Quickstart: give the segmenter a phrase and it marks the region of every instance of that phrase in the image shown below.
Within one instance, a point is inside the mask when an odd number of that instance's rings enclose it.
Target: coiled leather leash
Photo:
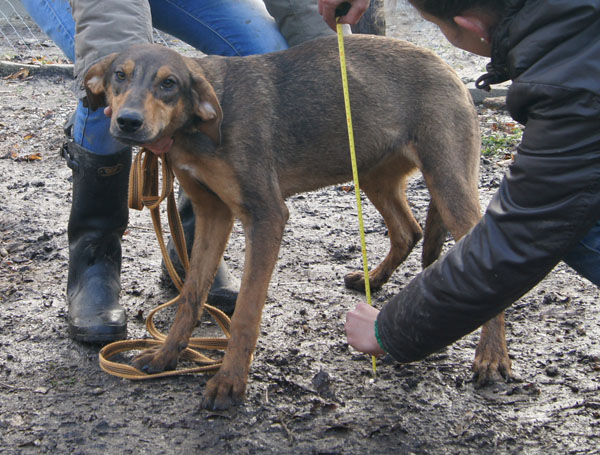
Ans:
[[[177,273],[167,252],[162,230],[160,215],[160,203],[167,198],[167,209],[168,221],[176,250],[185,269],[189,269],[189,263],[182,224],[177,210],[173,188],[174,177],[167,153],[159,156],[142,147],[133,162],[129,182],[129,207],[140,211],[146,206],[150,211],[153,224],[167,270],[177,289],[181,291],[183,282]],[[122,352],[141,350],[162,345],[167,336],[157,329],[153,321],[154,315],[159,311],[177,303],[179,296],[153,309],[146,318],[146,329],[155,339],[125,340],[117,341],[104,346],[99,353],[99,361],[101,369],[112,375],[128,379],[139,380],[194,373],[214,373],[221,367],[222,359],[214,359],[197,351],[196,349],[226,351],[230,332],[230,318],[218,308],[205,304],[205,308],[211,315],[225,334],[225,338],[201,337],[191,337],[187,348],[181,353],[180,358],[198,364],[198,366],[167,371],[154,374],[147,374],[130,365],[109,360]],[[161,190],[159,195],[159,168],[162,168],[162,181]]]

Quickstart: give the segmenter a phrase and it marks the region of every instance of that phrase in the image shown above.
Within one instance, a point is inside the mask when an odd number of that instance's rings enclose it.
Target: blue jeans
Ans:
[[[182,40],[206,54],[236,56],[266,53],[287,48],[287,43],[279,32],[273,19],[269,16],[260,0],[149,0],[153,19],[153,26]],[[71,61],[75,60],[74,40],[75,26],[68,0],[22,0],[23,5],[39,26],[56,44]],[[103,114],[103,110],[89,111],[80,100],[77,108],[73,132],[74,141],[95,154],[114,154],[125,147],[113,138],[109,133],[110,119]]]
[[[600,219],[579,243],[562,259],[581,275],[589,280],[596,285],[600,287]]]

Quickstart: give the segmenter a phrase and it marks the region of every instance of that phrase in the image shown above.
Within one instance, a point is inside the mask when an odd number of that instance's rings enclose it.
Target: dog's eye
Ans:
[[[176,85],[176,81],[174,79],[168,78],[166,79],[164,79],[161,84],[161,87],[165,89],[169,89],[175,86]]]
[[[116,80],[120,81],[124,81],[126,78],[126,74],[122,71],[117,71],[116,70],[115,75]]]

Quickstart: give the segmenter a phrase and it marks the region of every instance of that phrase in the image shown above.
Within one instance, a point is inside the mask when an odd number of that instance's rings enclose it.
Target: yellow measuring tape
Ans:
[[[352,123],[346,65],[342,24],[339,23],[339,16],[337,22],[337,31],[343,89],[349,141],[351,160],[359,224],[363,265],[365,291],[367,303],[372,306],[366,245],[359,181],[354,140],[354,136]],[[376,374],[376,357],[372,355],[372,365],[373,373]]]

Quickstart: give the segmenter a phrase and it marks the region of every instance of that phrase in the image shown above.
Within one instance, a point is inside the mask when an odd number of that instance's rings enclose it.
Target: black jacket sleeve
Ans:
[[[445,255],[421,273],[384,306],[377,319],[378,330],[384,348],[398,361],[407,362],[418,360],[466,335],[499,313],[524,294],[548,274],[561,258],[591,227],[600,217],[600,100],[590,92],[575,92],[550,86],[537,86],[533,89],[526,84],[513,84],[510,95],[521,106],[528,106],[527,123],[518,154],[481,221]]]

